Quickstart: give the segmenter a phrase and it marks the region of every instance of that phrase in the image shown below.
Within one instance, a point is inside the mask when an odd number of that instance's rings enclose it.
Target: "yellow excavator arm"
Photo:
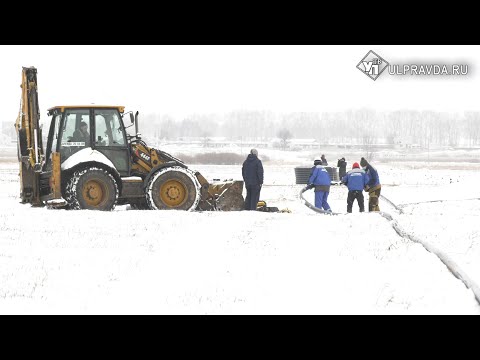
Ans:
[[[20,195],[23,202],[29,202],[35,205],[41,205],[40,194],[40,175],[44,161],[44,153],[43,149],[41,129],[39,125],[40,116],[38,100],[37,77],[37,70],[33,67],[22,67],[22,81],[21,86],[22,92],[19,113],[15,125],[17,135],[18,157],[20,165]]]

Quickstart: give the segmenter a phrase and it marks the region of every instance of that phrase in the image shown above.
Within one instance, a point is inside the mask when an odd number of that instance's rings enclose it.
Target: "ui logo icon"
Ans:
[[[357,68],[365,74],[370,78],[375,81],[387,67],[389,63],[381,57],[371,50],[370,50],[360,62],[358,63]]]

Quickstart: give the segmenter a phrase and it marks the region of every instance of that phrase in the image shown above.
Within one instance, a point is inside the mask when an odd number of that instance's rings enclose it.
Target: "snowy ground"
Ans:
[[[401,237],[394,231],[389,221],[377,214],[359,213],[355,203],[353,215],[328,216],[314,213],[297,199],[302,185],[295,185],[293,165],[265,165],[265,182],[261,198],[271,206],[290,209],[292,213],[226,212],[189,213],[173,211],[134,211],[123,205],[112,212],[50,210],[45,208],[34,208],[19,203],[18,164],[5,158],[0,160],[0,314],[480,314],[480,308],[472,291],[450,273],[444,264],[421,245]],[[479,166],[449,164],[402,163],[379,163],[377,167],[383,184],[382,193],[403,209],[402,213],[380,200],[381,209],[391,214],[402,228],[410,234],[434,245],[448,255],[471,279],[480,285],[480,238],[478,228],[480,209]],[[239,166],[198,166],[206,178],[241,179]],[[342,186],[332,186],[329,202],[334,211],[345,212],[347,190]],[[307,192],[307,198],[313,203],[313,192]]]

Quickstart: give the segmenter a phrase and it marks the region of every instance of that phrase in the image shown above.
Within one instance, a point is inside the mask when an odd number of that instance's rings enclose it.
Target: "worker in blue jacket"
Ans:
[[[322,209],[328,212],[332,212],[332,211],[327,201],[329,193],[331,182],[330,176],[324,166],[322,166],[322,160],[315,160],[313,169],[309,179],[308,185],[308,189],[315,188],[315,207]]]
[[[363,190],[369,181],[369,177],[364,170],[360,168],[359,164],[355,162],[352,167],[352,170],[348,171],[346,175],[342,177],[341,182],[347,186],[349,191],[347,198],[347,212],[352,213],[353,204],[356,198],[359,207],[359,211],[364,213],[364,201]]]
[[[376,211],[380,211],[379,204],[379,199],[381,190],[381,186],[378,173],[376,169],[370,164],[368,162],[365,158],[362,157],[360,163],[360,164],[364,169],[366,173],[369,177],[369,181],[365,187],[364,190],[369,193],[369,212]]]

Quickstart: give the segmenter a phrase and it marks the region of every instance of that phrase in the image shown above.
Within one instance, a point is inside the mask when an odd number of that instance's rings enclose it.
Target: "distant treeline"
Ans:
[[[480,112],[448,113],[444,112],[404,110],[389,112],[377,112],[371,109],[359,109],[340,112],[298,112],[277,114],[269,111],[234,111],[224,114],[196,114],[183,119],[176,119],[167,115],[152,114],[141,116],[140,131],[145,137],[158,139],[173,140],[185,137],[197,137],[206,138],[218,136],[233,140],[248,139],[258,141],[279,137],[281,131],[289,131],[292,138],[314,138],[322,144],[376,144],[380,139],[389,144],[405,143],[416,144],[425,148],[432,146],[475,146],[480,144]]]

